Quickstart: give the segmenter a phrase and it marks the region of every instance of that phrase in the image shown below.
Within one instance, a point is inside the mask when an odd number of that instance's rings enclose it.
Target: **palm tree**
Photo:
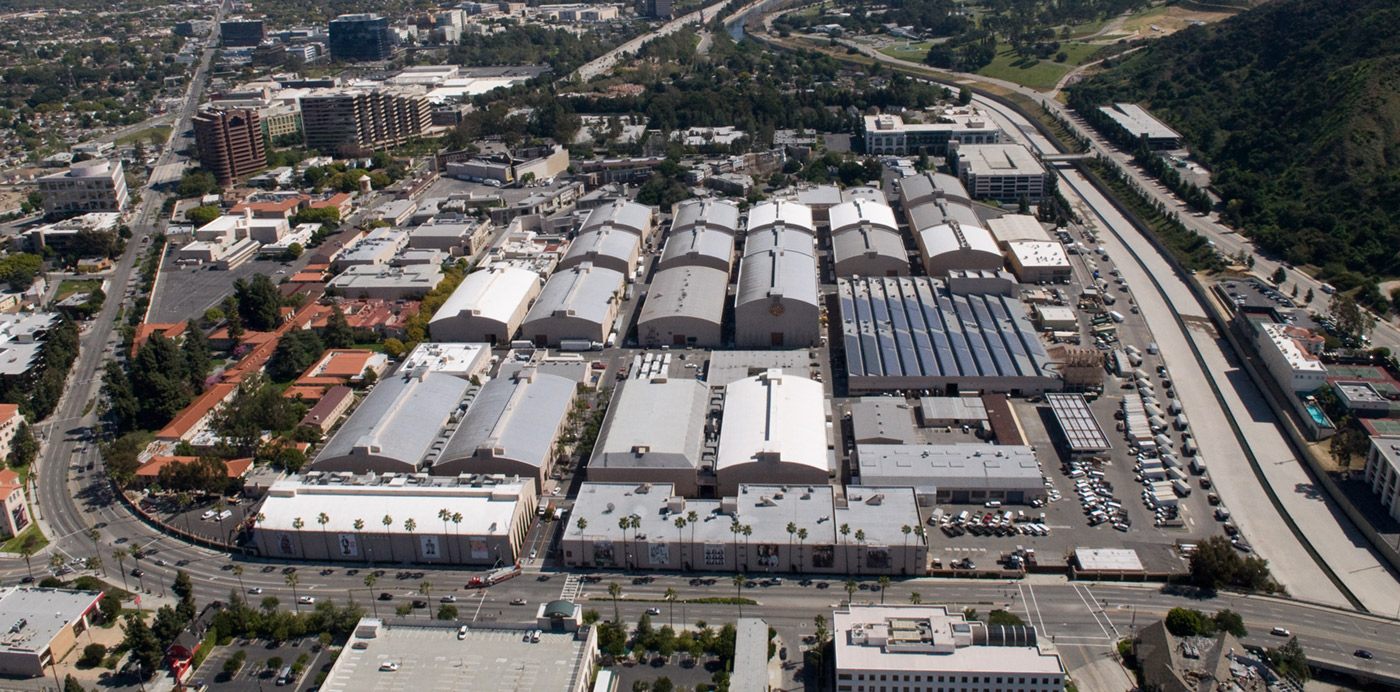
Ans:
[[[65,564],[65,558],[60,554],[54,551],[49,558],[48,564],[52,572],[57,573]]]
[[[842,550],[844,567],[843,572],[850,573],[849,567],[850,557],[847,549],[848,539],[851,530],[848,524],[842,523],[838,530],[842,538]]]
[[[738,537],[742,530],[742,525],[736,518],[731,520],[731,524],[729,528],[733,536],[734,569],[739,570],[739,562],[737,545]]]
[[[244,572],[244,567],[240,564],[235,564],[232,569],[232,572],[238,580],[240,585],[240,590],[246,593],[246,588],[241,578]]]
[[[750,558],[749,540],[753,533],[751,525],[746,524],[742,527],[741,531],[745,538],[745,559],[744,563],[746,568],[748,567]]]
[[[34,534],[31,535],[25,539],[20,547],[20,551],[26,562],[29,578],[32,583],[33,580],[31,558],[38,550],[38,539],[30,540],[34,538]]]
[[[326,559],[331,560],[331,551],[329,547],[329,536],[326,527],[330,520],[329,516],[324,512],[320,512],[317,518],[318,525],[320,524],[323,537],[323,541],[326,551]]]
[[[862,562],[869,556],[863,556],[865,545],[866,534],[862,529],[855,532],[855,538],[861,547],[857,554],[856,566],[858,575],[860,574]]]
[[[87,568],[94,571],[101,570],[104,576],[106,576],[105,565],[100,554],[97,554],[87,559],[86,564]]]
[[[618,599],[622,592],[622,587],[616,582],[610,582],[608,588],[608,592],[614,603],[615,612],[614,623],[619,624],[621,623],[620,612],[618,605]]]
[[[855,579],[848,578],[844,583],[844,588],[848,594],[848,604],[852,602],[854,593],[858,588],[858,584]]]
[[[119,566],[119,570],[121,571],[123,582],[123,589],[129,591],[129,589],[126,578],[126,573],[124,567],[124,560],[128,555],[128,550],[118,548],[113,553],[114,558],[118,560]]]
[[[677,597],[677,592],[672,588],[667,588],[664,597],[668,602],[670,611],[669,618],[669,623],[674,631],[674,603]]]
[[[301,517],[295,517],[292,523],[293,528],[298,532],[298,543],[301,549],[302,559],[305,559],[305,549],[303,537],[301,531],[305,524]]]
[[[633,553],[634,565],[640,565],[640,556],[637,544],[637,532],[641,527],[642,523],[640,517],[636,515],[632,515],[628,518],[629,526],[633,532]]]
[[[922,604],[922,595],[918,592],[912,592],[909,597],[910,603],[916,605]]]
[[[789,547],[788,554],[790,565],[790,569],[793,569],[793,557],[792,542],[798,528],[794,522],[789,522],[786,527],[787,532],[789,535]]]
[[[681,555],[681,547],[683,543],[682,532],[687,523],[686,519],[683,517],[677,516],[673,522],[676,527],[678,532],[677,551],[678,560]]]
[[[382,523],[385,528],[385,536],[390,548],[391,554],[391,562],[396,562],[394,554],[392,537],[390,533],[390,529],[393,524],[393,518],[387,514],[383,518]]]
[[[187,512],[188,508],[193,505],[194,501],[192,496],[187,492],[180,492],[176,497],[176,503],[180,508],[181,512],[185,514],[185,519],[188,533],[193,533],[190,523],[190,518]]]
[[[736,588],[736,603],[738,606],[738,613],[740,618],[742,618],[742,590],[748,581],[745,575],[738,573],[732,576],[732,582]]]
[[[360,549],[365,551],[367,563],[368,561],[368,550],[365,550],[362,534],[365,524],[364,519],[356,518],[352,525],[356,532]]]
[[[891,580],[889,576],[882,575],[877,580],[881,593],[881,604],[884,605],[886,592],[891,584]]]
[[[417,527],[416,521],[411,517],[404,522],[404,530],[410,534],[410,543],[414,556],[413,561],[416,562],[419,560],[418,553],[418,549],[414,539],[414,533]]]
[[[925,544],[925,530],[923,525],[916,525],[913,529],[914,534],[918,540],[919,544]],[[926,558],[925,562],[919,565],[918,572],[919,574],[923,574],[926,569]],[[915,551],[917,554],[917,545]]]
[[[691,529],[691,541],[692,551],[693,553],[694,540],[694,534],[696,525],[699,521],[699,517],[697,512],[693,510],[687,512],[686,517],[687,524]],[[693,554],[692,555],[692,562],[693,560]]]
[[[905,564],[902,569],[907,575],[908,557],[908,543],[909,537],[913,530],[911,526],[906,524],[901,527],[901,531],[904,536],[904,560]]]
[[[458,560],[461,561],[460,530],[460,525],[465,517],[459,512],[452,513],[451,520],[454,525],[454,537],[458,550]]]
[[[369,591],[369,596],[376,619],[378,618],[377,611],[377,599],[373,593],[374,586],[377,584],[378,578],[372,573],[365,576],[364,583]]]
[[[805,566],[805,541],[809,536],[807,529],[804,527],[798,530],[797,535],[799,539],[799,565]]]
[[[444,543],[446,543],[447,529],[447,524],[451,518],[452,514],[449,509],[444,508],[439,510],[438,517],[443,523],[444,529]],[[450,563],[451,561],[451,545],[447,544],[447,557]]]
[[[299,575],[294,572],[286,574],[285,579],[286,584],[292,589],[294,598],[294,610],[299,612],[299,598],[297,594],[296,588],[299,583]]]
[[[420,583],[418,591],[423,596],[425,601],[429,602],[429,606],[425,610],[425,614],[431,619],[431,607],[430,592],[432,585],[430,581],[426,580]]]
[[[626,539],[627,531],[631,524],[630,523],[629,517],[624,516],[618,518],[618,525],[623,533],[623,544],[624,556],[623,565],[624,569],[630,569],[630,555],[627,551],[627,541]]]

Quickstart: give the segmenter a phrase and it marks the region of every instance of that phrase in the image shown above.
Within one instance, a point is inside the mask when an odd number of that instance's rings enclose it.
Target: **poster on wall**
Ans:
[[[814,546],[812,550],[812,561],[813,567],[820,568],[829,568],[834,566],[834,547],[829,545],[823,546]]]
[[[613,543],[610,541],[598,541],[593,544],[593,560],[596,565],[612,565],[616,564],[616,558]]]
[[[778,546],[774,544],[759,544],[757,547],[757,564],[762,567],[776,567],[779,563],[779,559]]]
[[[354,557],[358,556],[358,552],[357,537],[353,534],[340,534],[338,539],[340,555],[343,557]]]
[[[704,549],[704,564],[708,566],[722,566],[726,563],[725,554],[725,547],[722,545],[706,545]]]
[[[890,554],[888,549],[884,547],[871,547],[867,548],[866,566],[873,569],[886,568],[890,567]]]
[[[421,553],[422,558],[431,560],[440,558],[439,549],[439,540],[436,536],[426,535],[420,537]]]
[[[469,540],[470,555],[473,560],[485,560],[489,558],[489,554],[486,540],[477,538]]]
[[[283,532],[279,534],[277,542],[279,555],[291,555],[295,554],[294,539],[290,533]]]
[[[662,566],[669,565],[670,561],[669,552],[669,543],[653,543],[649,545],[648,556],[649,564],[653,566]]]

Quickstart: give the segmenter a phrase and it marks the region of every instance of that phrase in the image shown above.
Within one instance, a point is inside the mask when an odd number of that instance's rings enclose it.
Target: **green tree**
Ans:
[[[325,351],[325,347],[320,337],[313,330],[292,330],[280,339],[276,348],[267,363],[266,369],[270,377],[276,382],[285,382],[294,379],[317,361]]]
[[[197,228],[208,224],[223,215],[217,206],[199,206],[186,211],[185,217],[188,222]]]
[[[1272,665],[1284,675],[1305,683],[1311,679],[1311,670],[1305,653],[1295,636],[1280,648],[1266,650],[1266,657]]]
[[[1232,610],[1224,609],[1216,613],[1213,617],[1214,628],[1219,631],[1225,631],[1238,638],[1242,639],[1248,636],[1248,631],[1244,623],[1242,616]]]
[[[204,331],[191,321],[187,324],[184,341],[181,347],[186,372],[190,386],[197,392],[203,391],[205,379],[212,369],[212,362],[209,343]]]
[[[63,692],[86,692],[85,688],[70,674],[64,676]]]
[[[354,332],[341,308],[337,304],[327,319],[327,324],[323,332],[322,339],[327,348],[340,349],[348,349],[354,346]]]
[[[146,624],[141,614],[128,614],[125,621],[123,647],[130,652],[131,658],[140,665],[142,678],[148,678],[159,670],[160,663],[163,659],[164,651],[159,641],[150,628]]]
[[[441,604],[437,613],[437,619],[439,620],[450,621],[458,619],[458,610],[456,606],[449,604]]]
[[[254,275],[251,281],[240,279],[234,282],[234,296],[237,302],[239,313],[246,325],[254,330],[271,331],[281,323],[282,296],[276,286],[269,277],[260,273]]]
[[[1169,632],[1178,637],[1185,637],[1196,636],[1200,634],[1206,634],[1213,629],[1213,624],[1207,624],[1208,622],[1200,611],[1181,607],[1177,607],[1170,610],[1165,619],[1165,624]]]
[[[37,456],[39,447],[29,424],[22,419],[15,430],[11,443],[11,451],[7,461],[11,467],[19,467],[28,466]]]
[[[613,622],[617,623],[621,621],[620,614],[620,610],[618,604],[618,600],[622,592],[622,587],[616,582],[610,582],[608,586],[608,592],[614,603],[615,614]]]

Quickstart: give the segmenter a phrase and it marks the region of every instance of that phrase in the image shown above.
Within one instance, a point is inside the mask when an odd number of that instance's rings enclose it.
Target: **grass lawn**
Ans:
[[[1072,66],[1066,63],[1057,63],[1052,60],[1037,60],[1032,57],[1018,57],[1010,47],[999,50],[997,57],[990,64],[978,71],[978,74],[993,78],[1005,80],[1038,90],[1048,90],[1053,88]]]
[[[1135,14],[1127,18],[1120,27],[1125,32],[1150,32],[1150,26],[1155,24],[1161,26],[1167,15],[1167,7],[1159,6]]]
[[[1071,38],[1080,38],[1091,35],[1103,29],[1114,17],[1110,17],[1100,20],[1093,21],[1070,27],[1070,32]]]
[[[55,300],[60,301],[76,293],[88,292],[89,293],[100,288],[102,283],[100,280],[78,280],[66,279],[61,282],[55,295]]]
[[[384,350],[384,344],[381,342],[377,343],[354,344],[351,348],[372,351],[378,353],[382,353]]]
[[[122,145],[131,144],[140,139],[149,144],[152,135],[157,135],[159,139],[163,142],[167,139],[172,128],[167,125],[162,125],[140,130],[120,138],[114,142],[118,145]]]
[[[38,541],[36,547],[36,551],[47,545],[48,541],[39,530],[37,524],[31,524],[29,528],[0,545],[0,551],[18,554],[25,540],[31,535],[37,537]]]
[[[922,63],[927,54],[930,47],[936,43],[932,41],[914,43],[914,42],[881,48],[880,52],[891,57],[918,63]]]

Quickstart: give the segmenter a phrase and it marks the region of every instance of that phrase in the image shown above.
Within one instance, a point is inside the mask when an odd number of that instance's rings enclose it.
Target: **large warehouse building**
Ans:
[[[1001,446],[985,444],[907,445],[903,444],[859,444],[855,454],[860,485],[913,487],[921,504],[981,504],[990,500],[1009,504],[1028,504],[1035,500],[1044,500],[1047,493],[1041,468],[1033,449],[1028,446]]]
[[[523,268],[503,264],[468,274],[429,322],[430,333],[435,341],[480,342],[494,344],[507,342],[513,337],[526,315],[531,303],[541,292],[541,282],[538,274]]]
[[[482,372],[491,357],[485,344],[427,343],[416,348],[393,375],[382,378],[315,458],[311,467],[317,471],[363,473],[415,473],[426,460],[444,446],[451,433],[448,427],[470,406],[475,390],[469,378]]]
[[[714,427],[709,414],[709,388],[703,383],[690,378],[669,379],[659,378],[651,380],[630,379],[623,382],[614,395],[587,469],[587,477],[590,482],[671,484],[676,494],[686,498],[698,495],[697,473],[707,449],[713,456],[711,440]]]
[[[916,234],[926,273],[930,276],[947,276],[950,271],[970,269],[993,270],[1001,269],[1005,263],[1004,258],[990,233],[979,227],[952,222],[922,229]]]
[[[761,202],[749,210],[747,222],[747,232],[751,234],[764,229],[777,227],[798,229],[815,236],[816,232],[812,209],[807,205],[784,200]]]
[[[837,281],[849,385],[851,393],[925,389],[951,395],[964,391],[995,391],[1020,396],[1061,389],[1061,381],[1019,302],[1007,292],[979,292],[980,284],[1003,283],[994,278],[976,277],[936,280],[925,277],[869,278]]]
[[[667,483],[589,483],[582,484],[570,521],[563,529],[561,543],[564,564],[569,567],[723,571],[756,574],[824,573],[917,574],[927,562],[927,546],[922,537],[905,534],[902,528],[919,526],[919,515],[911,488],[853,488],[838,502],[830,485],[745,484],[718,499],[700,500],[683,498]],[[864,534],[862,543],[838,532],[842,525]],[[638,526],[624,530],[618,526],[621,518],[636,518]],[[675,521],[693,513],[698,519],[677,529]],[[731,531],[736,524],[747,531],[741,535]],[[799,541],[792,540],[798,530],[807,537]]]
[[[716,473],[720,492],[733,495],[741,484],[751,483],[804,484],[825,485],[832,469],[828,450],[823,388],[819,382],[773,369],[761,374],[733,382],[726,386]]]
[[[558,346],[562,340],[585,340],[602,343],[616,319],[625,278],[624,273],[584,263],[572,268],[556,271],[546,283],[535,304],[528,313],[521,327],[521,336],[539,346]]]
[[[727,275],[732,266],[734,251],[734,235],[728,232],[702,226],[679,231],[672,229],[657,267],[658,271],[681,266],[702,266],[724,271]]]
[[[788,348],[816,345],[820,337],[817,262],[811,254],[786,250],[769,250],[747,255],[741,261],[735,305],[735,345],[740,348]]]
[[[11,587],[0,591],[0,622],[9,623],[9,632],[0,636],[0,675],[37,678],[42,676],[77,646],[79,635],[91,628],[89,616],[97,612],[97,604],[102,595],[98,592],[26,587]]]
[[[673,235],[677,232],[699,227],[711,230],[716,230],[733,235],[737,234],[740,224],[740,210],[734,203],[724,200],[687,200],[675,206],[671,231]]]
[[[722,321],[727,294],[728,276],[726,271],[703,266],[681,266],[662,270],[653,275],[645,300],[637,320],[637,341],[646,346],[664,346],[713,348],[722,345]]]
[[[829,211],[829,224],[832,235],[864,226],[879,228],[898,233],[898,223],[892,210],[888,205],[863,199],[856,199],[833,206]]]
[[[857,226],[832,236],[832,253],[836,275],[841,277],[862,276],[901,276],[910,274],[909,258],[900,234],[873,226]]]
[[[602,205],[592,210],[580,228],[580,234],[607,228],[620,229],[637,235],[644,244],[651,240],[657,229],[656,219],[652,209],[647,206],[619,199]]]
[[[555,442],[564,425],[573,400],[576,383],[571,379],[526,368],[510,376],[494,378],[483,386],[447,443],[431,462],[430,470],[433,475],[454,476],[461,474],[505,474],[535,480],[539,489],[552,470],[555,459]]]
[[[438,478],[421,475],[314,473],[275,481],[257,511],[263,518],[254,525],[254,541],[263,556],[321,561],[334,560],[368,564],[391,562],[492,565],[517,561],[538,501],[534,482],[528,478],[497,476],[471,476]],[[453,518],[445,522],[438,514],[445,508]],[[325,524],[313,519],[325,515]],[[355,527],[357,521],[363,521],[362,530]]]
[[[635,271],[637,266],[641,241],[639,236],[629,231],[608,227],[579,234],[570,244],[557,266],[556,270],[568,269],[584,263],[590,263],[594,266],[615,271],[628,275]]]

